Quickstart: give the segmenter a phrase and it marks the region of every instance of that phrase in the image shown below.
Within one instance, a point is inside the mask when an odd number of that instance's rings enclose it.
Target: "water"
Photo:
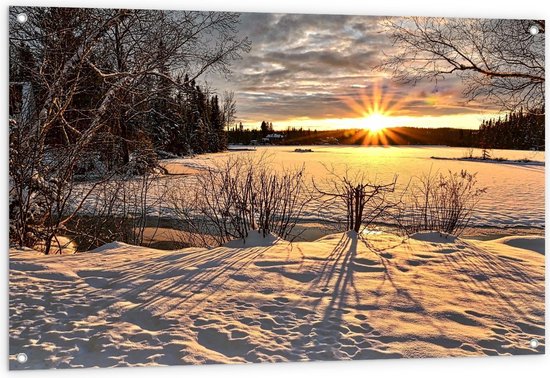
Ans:
[[[170,160],[170,164],[181,165],[188,167],[198,167],[211,165],[230,157],[241,156],[257,156],[266,155],[273,169],[283,170],[304,165],[308,178],[320,182],[326,181],[331,169],[339,173],[348,169],[352,172],[363,172],[371,179],[380,183],[389,182],[397,175],[397,188],[403,188],[414,178],[428,173],[466,170],[471,173],[477,173],[478,186],[487,188],[475,212],[472,225],[480,227],[513,227],[544,228],[544,166],[524,165],[489,162],[481,162],[431,159],[431,157],[460,158],[466,156],[468,149],[462,148],[409,146],[385,147],[341,146],[311,146],[312,153],[300,153],[294,151],[296,147],[290,146],[262,146],[253,151],[243,151],[204,155],[189,159]],[[544,163],[544,152],[497,150],[491,150],[492,156],[512,160],[527,159]],[[318,209],[312,204],[307,208],[306,216],[314,219],[320,216]],[[481,156],[481,150],[473,150],[474,156]]]

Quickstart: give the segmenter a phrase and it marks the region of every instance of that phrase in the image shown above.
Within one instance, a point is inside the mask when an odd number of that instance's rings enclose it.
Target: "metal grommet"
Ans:
[[[19,23],[25,23],[28,19],[28,17],[26,13],[22,13],[18,14],[16,18]]]
[[[18,363],[22,364],[26,363],[28,360],[28,356],[24,353],[18,353],[16,357]]]
[[[539,26],[533,25],[529,27],[529,33],[532,35],[537,35],[540,31],[538,27]]]

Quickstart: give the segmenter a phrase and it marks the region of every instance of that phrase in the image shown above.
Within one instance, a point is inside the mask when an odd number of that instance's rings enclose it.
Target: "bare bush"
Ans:
[[[319,196],[316,200],[320,201],[322,207],[336,203],[343,206],[343,212],[345,216],[346,229],[358,232],[366,228],[397,205],[397,202],[389,198],[388,194],[395,192],[397,176],[392,181],[384,184],[374,183],[367,179],[364,173],[359,173],[352,176],[348,170],[341,176],[336,173],[334,167],[329,169],[329,177],[321,188],[314,182],[314,187]]]
[[[463,158],[469,159],[473,159],[474,157],[474,148],[472,147],[468,147],[470,148],[467,148],[463,156]]]
[[[304,181],[304,168],[280,172],[276,172],[269,168],[264,156],[257,159],[238,158],[229,160],[197,176],[197,182],[192,190],[193,194],[191,198],[188,193],[175,193],[172,199],[174,211],[187,230],[196,235],[195,240],[201,245],[211,246],[213,240],[219,245],[234,239],[245,239],[251,230],[260,231],[263,236],[273,233],[283,238],[289,238],[297,222],[308,199],[308,193]]]
[[[486,192],[486,188],[478,188],[476,174],[467,173],[464,169],[459,172],[449,172],[445,174],[438,173],[432,174],[431,172],[418,178],[412,182],[406,200],[400,205],[396,219],[400,228],[408,235],[421,231],[438,231],[459,236],[469,224],[481,196]]]
[[[135,245],[144,245],[145,235],[147,228],[151,228],[152,238],[158,229],[163,210],[163,206],[169,189],[158,173],[145,173],[139,176],[134,176],[130,174],[120,175],[97,185],[73,220],[61,231],[76,239],[81,250],[86,250],[108,242],[119,241]],[[90,183],[84,183],[80,191],[86,191]]]

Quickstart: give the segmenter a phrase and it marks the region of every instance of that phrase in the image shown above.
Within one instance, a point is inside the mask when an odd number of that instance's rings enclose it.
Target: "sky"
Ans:
[[[258,128],[262,120],[271,121],[276,129],[291,127],[316,129],[373,128],[400,126],[478,128],[482,120],[496,116],[499,110],[479,103],[467,102],[462,95],[462,83],[458,77],[449,77],[438,82],[423,82],[416,85],[397,83],[389,73],[376,68],[383,60],[385,55],[391,55],[393,48],[387,34],[382,31],[381,18],[365,16],[241,13],[240,35],[249,37],[252,43],[252,50],[232,66],[232,74],[226,78],[212,75],[206,77],[210,85],[222,92],[226,90],[233,91],[237,102],[237,119],[247,127]]]

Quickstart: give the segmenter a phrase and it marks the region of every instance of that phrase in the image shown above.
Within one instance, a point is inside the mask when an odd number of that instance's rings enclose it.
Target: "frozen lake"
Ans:
[[[211,166],[229,157],[242,156],[260,156],[265,153],[274,169],[282,170],[304,165],[307,175],[318,182],[322,181],[328,176],[326,166],[333,166],[338,171],[343,171],[347,167],[352,171],[362,171],[371,179],[381,182],[391,181],[396,174],[398,188],[404,188],[413,177],[428,173],[466,170],[471,173],[477,173],[479,187],[487,187],[487,192],[483,196],[475,213],[472,225],[480,227],[513,227],[544,228],[544,165],[508,164],[504,162],[482,162],[432,159],[431,157],[460,158],[466,156],[467,148],[432,147],[415,146],[381,147],[347,146],[300,146],[300,148],[311,148],[313,152],[303,153],[295,152],[295,146],[262,146],[253,151],[231,151],[223,153],[202,155],[192,158],[172,159],[163,162],[176,170],[178,166],[196,168]],[[544,163],[544,152],[499,150],[491,150],[492,157],[512,160],[527,159]],[[309,207],[304,217],[313,221],[324,218],[317,208]],[[481,150],[473,150],[473,156],[481,156]]]

